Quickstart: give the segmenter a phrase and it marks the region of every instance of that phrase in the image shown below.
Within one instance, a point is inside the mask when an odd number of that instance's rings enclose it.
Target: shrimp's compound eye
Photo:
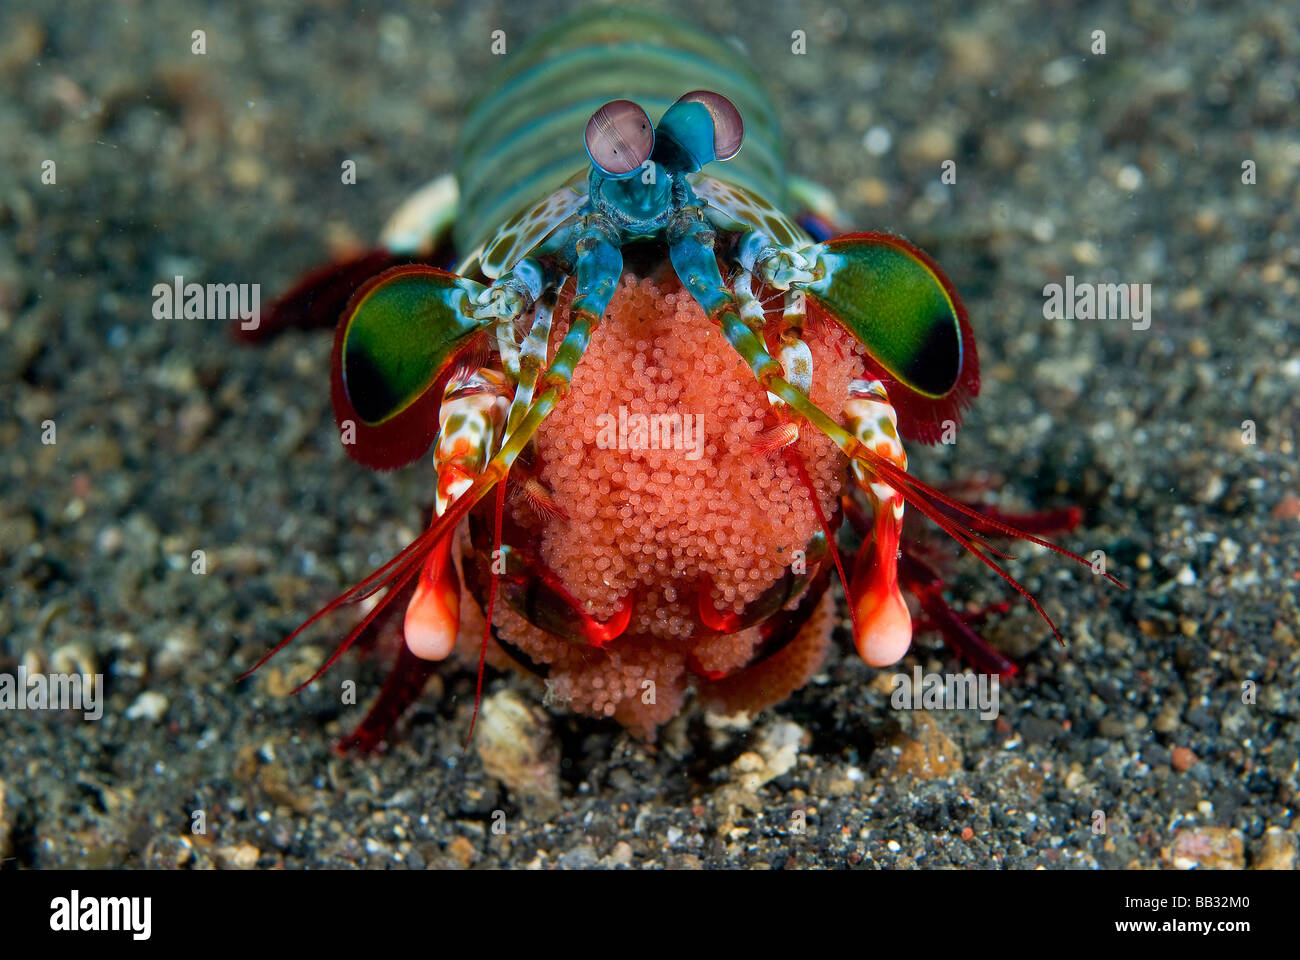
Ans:
[[[700,103],[707,109],[712,119],[713,129],[713,159],[719,161],[729,160],[738,153],[743,142],[744,130],[743,121],[739,111],[731,101],[723,95],[707,90],[695,90],[680,97],[677,103],[690,102]]]
[[[641,168],[653,151],[655,134],[650,119],[641,107],[629,100],[614,100],[601,107],[589,120],[584,134],[587,152],[593,164],[606,176],[618,179],[628,177]]]

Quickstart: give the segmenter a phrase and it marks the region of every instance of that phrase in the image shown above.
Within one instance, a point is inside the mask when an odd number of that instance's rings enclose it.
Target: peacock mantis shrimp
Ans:
[[[835,607],[828,586],[834,569],[845,584],[855,649],[873,667],[896,663],[912,645],[913,624],[904,589],[966,659],[984,672],[1014,673],[1015,664],[989,646],[942,600],[940,580],[901,540],[905,507],[917,509],[1007,581],[1057,630],[1031,594],[1003,569],[989,535],[1010,535],[1087,562],[992,513],[963,505],[910,475],[903,440],[934,443],[979,393],[979,365],[973,330],[953,285],[930,257],[899,236],[865,232],[832,236],[835,214],[822,189],[784,174],[776,113],[745,57],[682,23],[639,12],[586,11],[552,28],[509,57],[502,82],[465,119],[459,172],[432,182],[393,217],[380,249],[316,272],[280,301],[269,325],[337,319],[331,394],[347,452],[367,467],[396,469],[433,450],[434,514],[426,530],[397,555],[316,613],[257,665],[339,606],[368,601],[369,609],[308,683],[400,612],[403,644],[379,700],[345,746],[373,747],[452,653],[479,661],[476,718],[486,658],[543,676],[550,692],[579,712],[613,717],[646,737],[677,711],[689,690],[721,710],[757,709],[781,700],[810,677],[824,657]],[[851,571],[841,563],[836,532],[847,522],[863,537]],[[1060,511],[1036,531],[1077,524],[1078,513]]]

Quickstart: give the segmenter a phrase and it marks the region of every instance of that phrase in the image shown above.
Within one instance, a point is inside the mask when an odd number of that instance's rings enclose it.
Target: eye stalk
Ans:
[[[586,150],[591,161],[607,178],[624,179],[638,171],[653,152],[655,141],[655,131],[648,116],[640,106],[628,100],[614,100],[601,107],[589,120],[585,133]]]
[[[660,137],[659,159],[671,168],[694,172],[713,160],[723,161],[731,159],[738,153],[743,142],[743,121],[736,106],[723,95],[708,90],[697,90],[685,94],[674,103],[660,120],[657,131]]]

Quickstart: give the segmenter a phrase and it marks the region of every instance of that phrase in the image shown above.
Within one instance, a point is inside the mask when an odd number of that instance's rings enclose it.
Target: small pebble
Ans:
[[[1180,772],[1186,772],[1197,762],[1198,758],[1192,750],[1183,746],[1176,746],[1172,751],[1172,755],[1171,764],[1174,769]]]
[[[126,718],[131,719],[144,719],[156,723],[162,719],[169,704],[168,697],[150,690],[141,693],[131,705],[126,709]]]
[[[1117,185],[1124,191],[1133,192],[1141,187],[1143,180],[1142,170],[1131,164],[1121,168],[1116,178]]]
[[[1259,870],[1295,870],[1297,854],[1297,844],[1295,835],[1275,826],[1267,830],[1253,859],[1252,868]]]
[[[879,126],[872,126],[863,137],[863,145],[867,152],[873,156],[881,156],[888,152],[892,145],[892,136],[886,128]]]
[[[1221,827],[1196,827],[1179,830],[1169,848],[1169,857],[1174,867],[1181,870],[1200,869],[1242,869],[1244,865],[1244,844],[1239,831]]]

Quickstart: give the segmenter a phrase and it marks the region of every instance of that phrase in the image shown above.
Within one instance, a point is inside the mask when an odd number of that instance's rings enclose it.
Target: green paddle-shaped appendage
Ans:
[[[406,410],[435,383],[464,340],[485,326],[472,315],[474,297],[483,289],[479,284],[423,264],[395,268],[361,289],[347,309],[342,347],[342,375],[347,397],[359,417],[369,426],[381,424]]]
[[[926,397],[939,398],[950,392],[960,379],[964,353],[960,318],[963,310],[950,282],[929,257],[905,241],[887,234],[869,233],[842,236],[823,243],[821,259],[826,273],[803,287],[814,300],[865,346],[871,357],[902,384]]]

